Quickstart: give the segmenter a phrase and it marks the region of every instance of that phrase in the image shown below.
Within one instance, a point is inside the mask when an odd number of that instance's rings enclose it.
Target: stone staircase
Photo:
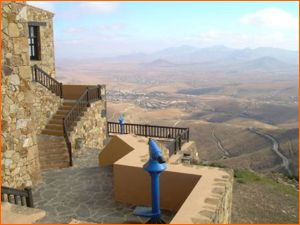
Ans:
[[[91,86],[89,85],[83,88],[75,90],[75,97],[74,94],[74,90],[65,92],[63,84],[52,77],[36,65],[32,66],[32,76],[33,82],[39,83],[57,96],[63,99],[63,103],[49,121],[41,133],[37,138],[37,142],[39,151],[39,158],[41,171],[42,170],[62,168],[72,166],[72,145],[69,139],[70,132],[85,113],[91,102],[102,100],[102,89],[106,87],[99,85]],[[68,132],[64,134],[64,128],[63,123],[64,123]],[[68,111],[70,113],[66,119]],[[66,118],[64,122],[62,118]],[[78,91],[82,92],[81,95]],[[72,107],[76,104],[76,107]]]
[[[69,100],[64,100],[63,104],[60,107],[50,120],[43,131],[42,130],[42,134],[54,136],[62,136],[62,138],[64,134],[63,131],[63,123],[62,121],[63,119],[70,110],[75,103],[75,101]]]
[[[69,167],[69,159],[68,150],[63,136],[38,135],[38,140],[37,140],[39,151],[40,170],[57,169]]]
[[[68,149],[65,141],[63,129],[63,119],[66,115],[71,109],[75,102],[74,100],[64,100],[63,104],[59,108],[49,121],[38,137],[39,158],[41,170],[56,169],[66,168],[70,166]]]
[[[56,169],[65,168],[70,166],[69,154],[64,135],[63,126],[63,119],[66,115],[72,108],[76,101],[77,100],[67,100],[65,98],[63,103],[49,121],[48,123],[42,131],[38,138],[39,157],[40,165],[41,170]],[[83,116],[86,110],[82,110],[81,114],[79,115],[78,120]],[[74,123],[72,127],[76,126],[76,120]]]

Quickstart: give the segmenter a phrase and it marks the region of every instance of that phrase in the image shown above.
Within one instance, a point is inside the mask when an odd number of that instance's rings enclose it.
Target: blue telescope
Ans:
[[[149,149],[150,157],[147,163],[143,166],[144,170],[148,172],[150,174],[151,178],[151,182],[152,202],[152,208],[144,207],[137,207],[134,211],[134,215],[145,217],[150,217],[150,220],[146,223],[149,224],[165,224],[165,222],[161,219],[160,202],[160,190],[159,177],[162,171],[163,172],[167,168],[166,164],[159,147],[153,139],[149,139]]]
[[[120,133],[123,134],[124,134],[124,125],[125,123],[124,116],[121,114],[119,118],[120,129]]]

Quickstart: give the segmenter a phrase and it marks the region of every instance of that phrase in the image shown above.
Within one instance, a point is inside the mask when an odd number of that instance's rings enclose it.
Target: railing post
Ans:
[[[175,138],[174,145],[174,154],[178,153],[177,152],[177,138]]]
[[[72,154],[72,147],[71,142],[68,142],[67,146],[69,150],[69,164],[72,168],[73,165]]]
[[[32,194],[32,189],[30,188],[25,188],[26,193],[27,191],[28,197],[26,197],[26,202],[27,206],[33,208],[34,206]]]
[[[179,150],[181,150],[181,145],[182,142],[181,138],[181,134],[178,139]]]
[[[63,85],[64,84],[60,83],[60,98],[63,98]]]
[[[32,76],[32,81],[35,81],[35,72],[34,68],[36,67],[32,66],[31,68]]]
[[[145,137],[148,137],[148,126],[149,125],[145,124]]]
[[[90,105],[89,96],[89,87],[87,87],[87,107],[91,106]]]
[[[66,143],[68,151],[69,157],[69,164],[72,168],[73,165],[72,156],[72,146],[70,140],[69,142],[68,134],[68,130],[66,126],[66,121],[64,117],[63,119],[63,128],[64,136]]]
[[[187,142],[189,142],[189,128],[187,128]]]
[[[38,66],[34,65],[34,76],[36,82],[37,80],[37,67]]]
[[[97,85],[97,95],[98,99],[101,99],[101,86],[99,85]]]

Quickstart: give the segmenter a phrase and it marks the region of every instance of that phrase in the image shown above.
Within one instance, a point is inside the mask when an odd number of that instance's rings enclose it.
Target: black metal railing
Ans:
[[[168,144],[167,143],[167,147],[169,151],[169,156],[170,156],[177,153],[177,151],[181,150],[182,145],[187,142],[189,142],[189,129],[187,128],[186,130],[181,133],[174,139]]]
[[[34,206],[32,194],[32,189],[30,188],[26,188],[23,190],[16,189],[2,186],[1,189],[1,198],[2,202],[4,202],[6,201],[17,205],[22,204],[20,205],[25,206],[33,208]]]
[[[91,103],[95,101],[102,100],[102,98],[105,93],[102,93],[104,86],[99,85],[95,86],[88,87],[75,103],[71,109],[63,119],[63,128],[64,136],[66,143],[68,151],[70,163],[70,167],[73,165],[72,158],[72,148],[71,143],[69,137],[69,133],[76,120],[80,117],[87,107],[89,107]],[[63,98],[63,84],[57,81],[36,65],[32,66],[32,80],[41,84],[54,93],[62,98]]]
[[[72,129],[74,124],[79,118],[83,114],[87,107],[89,107],[91,103],[96,101],[98,100],[102,100],[102,92],[103,86],[99,85],[91,87],[88,87],[76,102],[71,109],[66,115],[63,119],[63,123],[64,137],[67,145],[69,156],[70,162],[70,166],[74,165],[73,164],[72,159],[72,147],[71,142],[69,138],[69,133]]]
[[[58,82],[57,80],[53,78],[43,70],[36,65],[32,66],[32,80],[41,84],[53,93],[62,98],[63,98],[63,87],[62,83]]]
[[[129,134],[133,134],[141,136],[159,138],[173,139],[167,146],[170,155],[175,154],[176,154],[179,149],[180,151],[182,146],[185,142],[189,142],[189,128],[173,127],[163,126],[159,126],[144,124],[136,124],[126,123],[123,125],[122,132],[121,129],[120,123],[116,122],[107,122],[107,129],[108,133]]]

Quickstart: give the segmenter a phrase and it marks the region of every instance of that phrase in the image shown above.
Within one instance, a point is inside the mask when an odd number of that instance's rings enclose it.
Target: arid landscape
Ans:
[[[203,49],[198,49],[187,46],[182,46],[147,55],[139,54],[112,58],[75,62],[65,60],[59,61],[57,72],[58,78],[65,82],[72,83],[107,84],[108,116],[110,121],[116,121],[120,115],[124,113],[127,122],[150,124],[162,124],[170,126],[190,127],[192,140],[196,141],[202,160],[207,163],[216,163],[233,168],[245,168],[263,172],[280,172],[292,177],[298,177],[298,90],[297,57],[296,52],[270,48],[249,50],[235,50],[220,46]],[[278,151],[283,155],[279,155],[274,151],[272,140],[265,135],[271,135],[278,144]],[[282,157],[286,157],[288,165],[284,165]]]
[[[298,179],[298,52],[269,48],[236,50],[221,46],[199,49],[188,46],[183,46],[164,50],[151,54],[141,54],[99,59],[93,59],[82,61],[58,60],[57,71],[58,80],[69,83],[102,84],[107,84],[107,93],[108,121],[117,121],[120,115],[124,113],[126,122],[184,127],[190,127],[191,140],[195,141],[203,164],[232,168],[236,171],[243,169],[268,177],[272,177],[277,174],[282,174],[286,177]],[[268,181],[263,185],[259,182],[250,180],[249,186],[235,181],[233,223],[254,223],[258,222],[279,223],[278,218],[289,218],[281,221],[293,223],[298,221],[298,206],[297,193],[294,188],[287,194],[279,188],[274,188]],[[270,195],[264,204],[276,204],[282,201],[290,201],[289,208],[284,210],[271,210],[268,218],[261,220],[260,216],[253,216],[257,211],[237,211],[242,201],[249,201],[249,208],[255,208],[255,202],[268,193]],[[284,183],[291,183],[297,187],[297,182],[284,177]],[[251,197],[244,194],[251,187]]]

